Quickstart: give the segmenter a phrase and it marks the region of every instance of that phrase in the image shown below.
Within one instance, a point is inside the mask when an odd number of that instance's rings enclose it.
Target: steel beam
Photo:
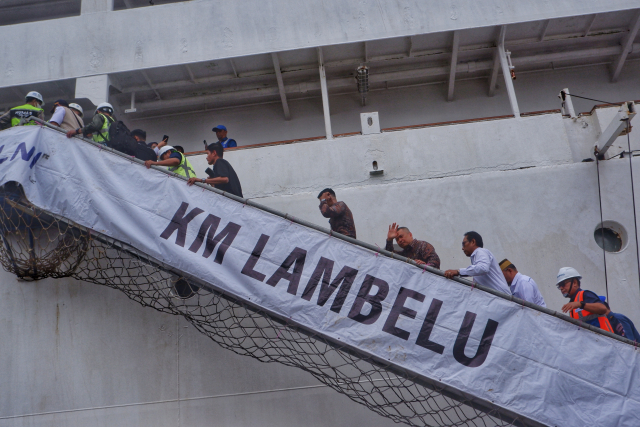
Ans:
[[[452,101],[454,96],[455,74],[456,76],[458,51],[459,47],[460,31],[454,31],[453,35],[452,50],[450,65],[447,100]]]
[[[597,18],[598,14],[593,14],[590,19],[586,28],[585,29],[583,37],[584,37],[588,36],[594,23]]]
[[[154,92],[158,100],[162,100],[162,99],[159,93],[145,71],[143,70],[141,70],[141,72],[147,82],[149,86]]]
[[[229,59],[230,64],[232,68],[235,78],[238,78],[239,76],[239,75],[236,68],[235,61],[234,63],[233,59]]]
[[[489,81],[489,87],[488,96],[492,97],[495,95],[495,91],[496,87],[498,74],[500,67],[500,55],[497,46],[494,51],[493,64]]]
[[[287,101],[285,89],[281,72],[280,67],[279,59],[277,53],[273,53],[271,54],[273,62],[277,80],[279,92],[283,108],[284,115],[286,120],[290,120],[290,113]]]
[[[189,75],[190,79],[190,80],[194,85],[196,82],[196,81],[193,73],[189,65],[190,64],[185,64],[185,67]]]
[[[501,28],[499,39],[498,51],[500,59],[501,67],[511,107],[513,114],[516,118],[520,118],[520,113],[514,88],[512,78],[511,80],[510,70],[508,64],[504,47],[504,42],[506,34],[506,25],[503,25]]]
[[[543,28],[540,34],[539,39],[540,42],[544,41],[551,19],[548,19],[544,22],[543,27]]]
[[[599,138],[594,151],[599,158],[604,158],[604,155],[613,143],[627,127],[628,124],[636,114],[635,105],[633,101],[627,101],[619,108],[618,112],[609,125],[602,133]]]
[[[623,37],[622,42],[622,52],[615,61],[612,68],[612,73],[611,82],[616,82],[617,81],[625,61],[628,55],[632,51],[633,43],[637,35],[640,28],[640,10],[638,10],[634,16],[631,25],[629,29],[629,33]]]
[[[493,51],[493,64],[489,80],[489,85],[488,96],[493,97],[495,94],[495,92],[500,64],[500,57],[497,46]],[[499,27],[498,34],[495,44],[498,45],[500,41],[500,35],[502,32],[503,25],[502,27]]]
[[[560,97],[562,101],[562,108],[563,114],[567,114],[573,119],[577,118],[570,94],[568,88],[564,88],[560,93]]]
[[[322,48],[318,47],[317,49],[321,90],[322,99],[324,116],[326,139],[333,139],[333,136],[331,126],[329,103],[327,84],[324,63]]]

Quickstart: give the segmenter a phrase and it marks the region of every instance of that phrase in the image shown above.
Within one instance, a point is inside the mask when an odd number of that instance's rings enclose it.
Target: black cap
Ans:
[[[62,99],[58,99],[60,100],[55,101],[53,106],[51,110],[50,109],[50,113],[54,113],[56,106],[55,104],[58,104],[62,106],[69,107],[69,105],[67,101]]]

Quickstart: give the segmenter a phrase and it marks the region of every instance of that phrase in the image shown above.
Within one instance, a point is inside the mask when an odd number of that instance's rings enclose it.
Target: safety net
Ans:
[[[246,302],[235,299],[190,276],[148,256],[140,250],[75,224],[68,220],[37,208],[26,199],[20,185],[10,181],[1,188],[0,219],[2,242],[0,261],[4,269],[25,280],[68,277],[117,289],[139,304],[166,313],[182,316],[198,330],[226,349],[265,362],[275,362],[301,369],[313,375],[317,380],[377,413],[394,421],[414,426],[484,426],[537,425],[529,421],[460,393],[452,393],[436,381],[427,382],[410,372],[360,353],[268,313]]]

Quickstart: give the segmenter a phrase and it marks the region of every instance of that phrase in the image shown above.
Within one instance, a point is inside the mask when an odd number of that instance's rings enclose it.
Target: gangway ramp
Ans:
[[[303,369],[325,384],[385,417],[414,426],[573,425],[640,426],[640,368],[638,350],[628,341],[559,314],[461,280],[446,280],[440,271],[421,267],[399,256],[203,185],[187,186],[183,179],[162,169],[146,170],[141,162],[83,139],[68,140],[63,133],[42,124],[0,131],[0,155],[2,246],[0,258],[4,268],[23,278],[69,277],[118,289],[140,304],[184,317],[201,332],[229,350],[267,362],[277,362]]]

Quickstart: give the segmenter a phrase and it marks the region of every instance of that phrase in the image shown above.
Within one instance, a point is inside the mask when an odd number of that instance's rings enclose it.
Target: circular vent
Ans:
[[[605,221],[597,226],[594,232],[594,238],[598,246],[608,252],[616,253],[621,251],[627,246],[627,235],[626,231],[622,225],[613,221]]]

